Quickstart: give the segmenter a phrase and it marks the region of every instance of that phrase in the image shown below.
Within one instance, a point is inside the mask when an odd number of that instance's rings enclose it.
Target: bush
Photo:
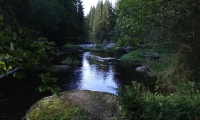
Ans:
[[[68,57],[61,63],[68,64],[78,64],[80,62],[78,60]]]
[[[140,84],[135,82],[134,81],[132,87],[130,87],[126,86],[124,90],[120,90],[119,95],[119,99],[122,110],[125,111],[125,116],[131,119],[135,119],[154,120],[195,120],[200,119],[200,94],[199,90],[194,87],[199,85],[196,85],[192,82],[188,82],[188,84],[181,84],[178,86],[177,93],[165,95],[165,96],[159,93],[152,93],[150,92]]]
[[[126,54],[122,56],[121,60],[124,61],[136,62],[140,63],[144,61],[145,55],[149,55],[153,52],[150,51],[150,49],[139,49],[135,50]]]
[[[73,48],[78,46],[71,44],[66,44],[64,45],[60,48],[65,49],[73,49]]]

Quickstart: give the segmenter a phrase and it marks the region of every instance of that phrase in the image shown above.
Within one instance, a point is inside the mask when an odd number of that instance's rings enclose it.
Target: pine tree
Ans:
[[[104,33],[102,37],[104,38],[102,39],[108,39],[106,40],[110,39],[108,37],[108,33],[113,29],[114,25],[114,17],[113,19],[114,15],[112,11],[112,7],[110,2],[108,1],[110,0],[106,0],[103,6],[102,19],[102,29],[103,33]]]
[[[83,10],[82,1],[81,0],[77,0],[77,7],[78,17],[77,15],[79,29],[78,32],[79,36],[78,41],[83,42],[84,40],[85,31],[84,28],[84,21],[85,23],[84,18],[84,14]]]
[[[87,17],[89,21],[89,37],[92,38],[93,38],[92,35],[93,37],[92,33],[93,35],[93,28],[95,16],[95,7],[94,6],[90,8],[90,11],[88,17]]]
[[[95,41],[96,42],[101,42],[101,40],[100,36],[102,32],[102,16],[103,2],[101,1],[99,1],[96,8],[95,12],[95,16],[93,28],[93,38]]]
[[[95,6],[91,7],[91,10],[89,15],[91,15],[89,17],[91,30],[93,28],[95,16],[95,7],[93,7]]]

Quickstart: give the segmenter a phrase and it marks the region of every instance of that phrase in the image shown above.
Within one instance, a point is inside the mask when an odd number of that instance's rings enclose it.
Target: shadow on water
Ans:
[[[141,73],[136,72],[135,69],[138,65],[128,63],[124,62],[120,62],[118,59],[126,52],[122,51],[116,52],[110,52],[102,53],[94,52],[96,53],[90,52],[77,52],[63,53],[57,58],[52,61],[53,64],[60,65],[63,60],[67,57],[71,57],[75,58],[81,62],[77,65],[72,65],[70,70],[59,72],[54,72],[55,76],[59,79],[58,85],[60,85],[63,91],[70,90],[91,90],[107,92],[118,95],[116,89],[121,87],[123,85],[131,85],[131,81],[135,80],[153,89],[154,84],[153,79]],[[18,120],[22,119],[28,109],[37,101],[44,97],[52,94],[48,91],[41,94],[37,89],[40,84],[41,86],[41,80],[38,75],[42,73],[38,71],[32,72],[28,72],[27,70],[26,75],[27,77],[20,80],[12,78],[13,77],[8,76],[3,79],[0,79],[0,119],[3,120],[13,119]]]

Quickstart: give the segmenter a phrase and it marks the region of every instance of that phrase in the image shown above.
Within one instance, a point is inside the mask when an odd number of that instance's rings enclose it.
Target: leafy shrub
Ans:
[[[126,86],[125,89],[120,91],[119,94],[120,102],[122,110],[125,111],[125,114],[128,118],[133,119],[155,120],[183,120],[181,119],[188,120],[195,120],[200,119],[200,94],[199,90],[195,88],[195,83],[191,82],[187,84],[181,84],[178,86],[177,93],[165,95],[163,95],[159,93],[152,93],[150,92],[140,84],[135,82],[134,81],[132,87],[130,87]]]
[[[65,49],[74,49],[72,48],[76,47],[76,45],[70,44],[66,44],[64,45],[60,48]]]
[[[151,52],[150,49],[137,49],[139,50],[135,50],[126,54],[122,56],[121,60],[124,61],[138,62],[141,63],[144,59],[146,54],[147,56],[150,55]]]
[[[96,48],[99,49],[104,49],[103,45],[101,44],[96,44]]]
[[[78,60],[68,57],[61,63],[68,64],[78,64],[80,62]]]

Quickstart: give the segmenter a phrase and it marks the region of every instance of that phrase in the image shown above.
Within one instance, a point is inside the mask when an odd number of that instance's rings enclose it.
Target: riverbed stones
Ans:
[[[75,90],[73,91],[67,91],[60,94],[62,95],[58,97],[55,95],[43,98],[31,107],[26,116],[26,120],[33,120],[29,117],[31,116],[33,112],[35,112],[34,114],[39,115],[47,114],[51,114],[51,113],[56,111],[53,109],[49,111],[50,113],[42,113],[44,112],[46,112],[42,110],[44,104],[52,103],[49,105],[53,106],[51,108],[53,108],[54,102],[56,106],[54,106],[60,110],[65,109],[67,110],[71,108],[66,108],[69,107],[74,107],[74,106],[80,109],[85,113],[86,113],[86,116],[84,116],[84,120],[109,120],[114,118],[116,119],[120,119],[122,115],[120,110],[119,109],[118,101],[116,96],[112,94],[108,93],[95,91],[81,90]],[[78,116],[78,115],[74,118],[77,120],[82,120],[83,118],[83,116]],[[63,114],[60,114],[58,111],[59,115],[61,115]],[[40,116],[41,118],[42,120],[42,116]],[[70,103],[71,105],[67,104]],[[36,112],[34,111],[38,111],[39,112]]]

